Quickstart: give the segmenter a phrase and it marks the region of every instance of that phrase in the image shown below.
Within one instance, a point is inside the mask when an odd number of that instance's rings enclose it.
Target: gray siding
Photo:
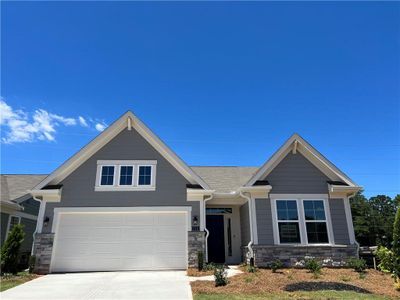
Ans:
[[[271,203],[270,199],[255,199],[256,211],[257,228],[258,240],[258,245],[273,245],[274,243],[272,222],[271,207]]]
[[[24,240],[21,246],[21,252],[30,252],[32,247],[33,238],[33,234],[36,228],[36,220],[27,219],[25,218],[21,218],[21,220],[20,225],[21,223],[24,227],[24,229],[25,235]]]
[[[329,178],[325,175],[301,154],[298,151],[296,155],[290,152],[272,171],[264,180],[268,180],[272,187],[271,193],[276,194],[320,194],[328,192],[327,185]]]
[[[240,214],[241,234],[241,245],[243,246],[247,246],[247,245],[250,241],[250,231],[249,214],[249,210],[248,203],[246,203],[240,207]]]
[[[24,207],[24,213],[25,213],[37,216],[39,211],[40,203],[32,198],[30,198],[20,203],[20,205]]]
[[[199,202],[187,202],[186,185],[188,181],[142,137],[134,130],[129,131],[125,129],[66,178],[61,183],[63,187],[61,202],[57,203],[48,203],[46,206],[45,216],[50,217],[50,224],[43,228],[43,232],[47,233],[51,231],[53,216],[53,210],[57,207],[126,207],[149,206],[192,206],[192,215],[199,215]],[[97,160],[157,160],[156,181],[156,191],[131,191],[99,192],[94,192],[97,164]]]
[[[347,221],[345,212],[344,203],[343,199],[329,199],[329,203],[331,215],[332,224],[335,244],[340,244],[349,245],[350,243],[347,225]]]
[[[0,245],[2,246],[5,239],[9,217],[9,214],[1,212],[1,231],[0,241],[1,243]]]

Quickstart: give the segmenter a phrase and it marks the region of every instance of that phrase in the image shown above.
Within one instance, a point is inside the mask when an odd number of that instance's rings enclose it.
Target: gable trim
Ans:
[[[356,183],[353,181],[320,153],[300,136],[297,134],[293,134],[260,168],[252,178],[247,182],[245,186],[252,186],[256,181],[260,180],[270,174],[275,167],[292,151],[292,153],[300,153],[331,180],[337,180],[342,181],[352,187],[358,187]]]
[[[128,130],[133,128],[153,147],[170,163],[192,184],[199,184],[205,189],[209,189],[208,185],[191,169],[165,144],[142,122],[129,110],[106,129],[66,161],[59,167],[32,189],[35,190],[39,190],[49,184],[56,184],[60,182],[74,171],[100,149],[114,138],[123,130],[128,127]]]

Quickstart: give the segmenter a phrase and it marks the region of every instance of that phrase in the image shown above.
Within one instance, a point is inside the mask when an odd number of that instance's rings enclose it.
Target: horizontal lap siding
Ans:
[[[24,226],[24,230],[25,234],[24,240],[21,246],[21,252],[30,252],[31,250],[33,239],[33,234],[36,228],[36,220],[27,219],[25,218],[21,218],[21,222],[20,223]]]
[[[24,207],[24,213],[25,213],[37,216],[39,211],[40,203],[32,198],[30,198],[20,203],[20,205]]]
[[[344,203],[343,199],[329,199],[329,203],[331,215],[332,224],[334,236],[335,244],[342,244],[346,245],[350,244],[347,222],[345,211]]]
[[[246,203],[240,207],[240,214],[241,232],[241,236],[242,246],[247,246],[250,240],[250,229],[249,216],[249,212],[248,203]]]
[[[256,209],[257,230],[258,236],[258,244],[263,245],[274,245],[273,233],[272,222],[271,207],[271,203],[270,199],[255,199]]]

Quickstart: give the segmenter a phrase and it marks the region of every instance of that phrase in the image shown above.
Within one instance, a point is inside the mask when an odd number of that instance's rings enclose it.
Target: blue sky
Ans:
[[[2,2],[1,62],[2,66],[1,88],[2,116],[1,173],[49,173],[128,109],[134,112],[180,156],[190,165],[228,165],[259,166],[293,133],[297,132],[365,189],[366,196],[385,194],[393,196],[400,191],[400,4],[395,2],[254,2],[250,3],[230,2],[151,2]]]

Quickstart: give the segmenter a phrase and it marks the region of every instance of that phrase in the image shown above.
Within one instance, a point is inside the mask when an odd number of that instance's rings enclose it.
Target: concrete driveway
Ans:
[[[65,300],[114,299],[166,299],[183,300],[192,299],[192,295],[188,277],[185,271],[128,271],[126,272],[104,272],[82,273],[52,274],[44,276],[21,285],[1,293],[0,296],[1,300],[18,299],[41,300],[57,300],[61,299]]]

